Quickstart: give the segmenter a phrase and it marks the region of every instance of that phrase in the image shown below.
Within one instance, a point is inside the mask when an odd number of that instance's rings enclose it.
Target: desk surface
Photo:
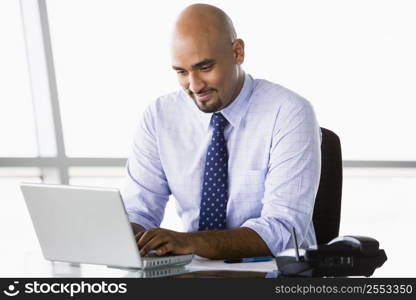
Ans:
[[[277,268],[274,260],[265,262],[241,263],[227,264],[220,260],[210,260],[196,256],[190,264],[182,267],[176,267],[155,269],[146,271],[111,268],[101,265],[80,264],[82,265],[59,262],[52,262],[45,260],[40,252],[34,251],[21,253],[23,255],[16,255],[19,253],[10,253],[1,256],[0,261],[2,267],[0,271],[0,277],[121,277],[148,278],[172,276],[181,278],[204,277],[264,277],[277,277]]]

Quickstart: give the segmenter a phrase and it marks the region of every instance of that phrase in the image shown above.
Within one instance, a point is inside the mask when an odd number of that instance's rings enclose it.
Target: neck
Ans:
[[[231,98],[232,99],[228,104],[228,105],[232,103],[238,96],[240,93],[243,87],[244,83],[245,75],[244,71],[240,69],[238,73],[238,77],[236,87],[233,94]]]

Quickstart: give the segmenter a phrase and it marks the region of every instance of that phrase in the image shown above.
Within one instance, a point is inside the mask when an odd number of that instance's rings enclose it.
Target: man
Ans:
[[[237,38],[232,22],[223,11],[210,5],[198,4],[188,7],[181,13],[175,25],[171,48],[172,68],[176,71],[182,90],[159,98],[146,110],[136,135],[132,154],[127,164],[127,185],[123,197],[128,215],[133,227],[141,254],[154,250],[157,255],[194,253],[204,257],[216,259],[274,255],[292,245],[291,231],[294,227],[301,246],[306,247],[316,243],[312,219],[313,208],[320,177],[320,131],[311,106],[305,99],[278,85],[262,80],[255,80],[243,71],[241,66],[244,60],[244,42]],[[162,220],[166,203],[171,193],[176,199],[178,212],[184,223],[187,232],[179,232],[158,228]]]

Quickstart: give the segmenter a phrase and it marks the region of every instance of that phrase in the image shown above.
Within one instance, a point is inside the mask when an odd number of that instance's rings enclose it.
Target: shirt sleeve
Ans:
[[[294,99],[295,101],[288,101],[280,109],[276,118],[270,152],[270,158],[265,181],[265,189],[261,213],[259,217],[247,220],[242,226],[251,228],[258,233],[268,246],[271,252],[276,255],[284,249],[292,247],[292,228],[295,229],[299,245],[306,244],[308,239],[310,240],[312,231],[314,243],[316,243],[312,221],[315,198],[320,180],[321,156],[321,132],[311,105],[305,99]]]
[[[157,132],[155,119],[150,106],[144,113],[141,121],[137,129],[134,139],[132,152],[126,164],[126,184],[122,194],[125,208],[128,215],[129,221],[141,225],[146,229],[159,227],[163,219],[165,207],[171,193],[160,161],[157,143]]]

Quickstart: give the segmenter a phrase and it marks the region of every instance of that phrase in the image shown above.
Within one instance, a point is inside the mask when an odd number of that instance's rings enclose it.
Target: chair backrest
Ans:
[[[325,128],[321,128],[322,135],[321,154],[321,173],[319,186],[315,202],[313,217],[313,221],[318,245],[326,243],[339,235],[340,218],[341,208],[342,184],[343,173],[342,164],[341,146],[339,137],[333,132]]]

